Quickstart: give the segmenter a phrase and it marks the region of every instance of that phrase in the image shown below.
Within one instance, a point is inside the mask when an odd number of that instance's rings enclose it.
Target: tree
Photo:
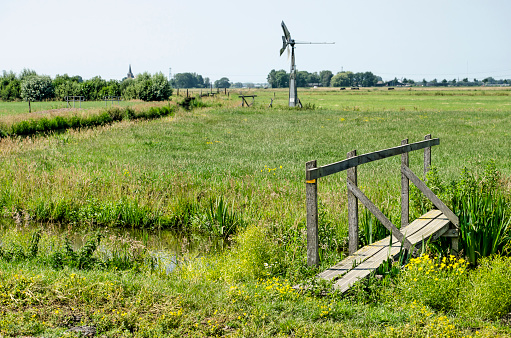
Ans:
[[[82,95],[84,96],[85,100],[98,100],[103,98],[100,95],[101,90],[107,85],[106,80],[102,79],[100,76],[96,76],[92,78],[87,80],[82,83]]]
[[[267,78],[268,83],[271,88],[284,88],[289,86],[289,74],[285,71],[283,70],[275,71],[275,69],[272,69],[269,74]]]
[[[353,79],[354,75],[352,72],[348,71],[346,72],[340,72],[333,76],[331,80],[331,86],[336,87],[344,87],[351,86],[352,84]]]
[[[424,77],[422,81],[424,87],[425,86],[427,85],[427,81]]]
[[[228,78],[227,77],[223,77],[218,80],[217,79],[214,83],[215,88],[230,88],[230,84],[231,85]]]
[[[31,69],[24,68],[20,74],[19,76],[19,80],[21,81],[29,77],[36,76],[37,76],[37,74],[35,70],[31,70]]]
[[[177,88],[208,88],[210,84],[209,83],[209,78],[203,79],[202,75],[199,75],[195,73],[179,73],[174,75],[174,79],[171,81],[171,85]]]
[[[296,74],[296,86],[299,87],[307,87],[308,85],[309,73],[306,71],[298,71]]]
[[[148,95],[148,101],[159,101],[168,100],[172,94],[172,90],[169,82],[166,77],[163,73],[160,72],[153,75],[150,80],[150,95]]]
[[[19,79],[17,79],[15,73],[11,71],[9,73],[4,70],[0,79],[0,99],[4,101],[13,101],[21,98],[20,88],[21,84]]]
[[[55,97],[59,99],[63,99],[67,96],[82,96],[82,87],[81,83],[84,82],[80,76],[75,76],[71,77],[66,74],[62,75],[57,75],[53,81],[53,85],[55,93]]]
[[[237,82],[233,84],[233,87],[236,88],[243,88],[243,83],[239,82]]]
[[[333,74],[331,71],[327,70],[324,70],[319,73],[319,75],[320,81],[323,87],[329,87],[331,82],[332,76],[333,78]]]
[[[283,70],[281,70],[276,73],[276,88],[285,88],[289,87],[289,80],[290,75]]]
[[[160,72],[153,75],[146,72],[137,75],[135,79],[127,79],[123,81],[120,86],[122,90],[122,96],[126,99],[139,99],[145,101],[160,101],[167,100],[172,94],[172,89],[169,82],[164,74]]]
[[[21,82],[21,94],[22,98],[26,101],[41,101],[41,100],[53,98],[54,90],[51,78],[48,76],[41,76],[33,75],[31,76],[26,76]]]

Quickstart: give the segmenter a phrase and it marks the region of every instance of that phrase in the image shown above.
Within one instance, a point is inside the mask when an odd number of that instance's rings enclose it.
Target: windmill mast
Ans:
[[[295,107],[299,102],[297,94],[296,77],[296,72],[294,47],[294,43],[293,42],[291,49],[291,67],[290,71],[289,90],[289,106],[291,107]]]

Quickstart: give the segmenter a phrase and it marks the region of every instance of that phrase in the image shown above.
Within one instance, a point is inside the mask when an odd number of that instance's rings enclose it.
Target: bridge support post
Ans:
[[[349,255],[351,255],[358,250],[358,239],[359,235],[358,222],[358,200],[354,194],[348,189],[348,216],[349,230],[348,229],[349,236]],[[357,167],[354,167],[347,170],[347,180],[353,182],[354,185],[357,185]],[[347,153],[347,157],[348,159],[356,156],[356,150],[353,150]]]
[[[409,223],[409,180],[402,172],[401,177],[401,228],[406,227]],[[402,167],[404,166],[408,167],[409,163],[409,159],[408,152],[404,152],[406,153],[401,154],[401,163]],[[405,145],[408,144],[408,139],[404,139],[406,140],[402,140],[401,145]]]
[[[318,235],[318,216],[317,193],[317,179],[306,180],[306,190],[307,230],[307,262],[308,266],[319,265],[319,255],[318,250],[319,246]],[[316,160],[306,162],[306,176],[308,169],[316,168]]]
[[[424,180],[426,180],[427,173],[429,172],[431,165],[431,147],[428,147],[424,148]],[[429,134],[425,136],[425,140],[431,140],[431,134]]]

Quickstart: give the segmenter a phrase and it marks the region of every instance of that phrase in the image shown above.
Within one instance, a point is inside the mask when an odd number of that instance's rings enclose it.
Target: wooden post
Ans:
[[[348,211],[349,233],[349,255],[351,255],[358,250],[358,239],[359,235],[358,226],[358,200],[354,194],[348,189]],[[357,167],[354,167],[347,170],[347,180],[353,182],[354,185],[357,185]],[[356,149],[347,153],[347,158],[356,157]]]
[[[431,166],[431,147],[428,147],[424,149],[424,178],[426,181],[427,173],[428,173]],[[431,134],[429,134],[425,136],[425,140],[430,140],[431,138]]]
[[[306,180],[306,189],[307,229],[307,262],[308,266],[319,265],[319,258],[318,249],[319,245],[318,240],[318,217],[317,194],[317,179]],[[306,174],[308,169],[316,168],[316,160],[306,162]]]
[[[409,222],[409,180],[402,171],[401,174],[401,229],[407,226]],[[409,158],[408,153],[402,153],[401,156],[401,164],[408,167],[409,163]],[[408,144],[408,139],[404,139],[406,140],[402,140],[401,145],[404,145]]]
[[[28,100],[29,108],[29,113],[31,113],[31,102],[32,101]]]
[[[225,86],[224,91],[224,95],[227,95],[227,89]]]
[[[188,98],[189,97],[189,93],[187,88],[186,93],[186,97]]]
[[[176,96],[179,96],[179,88],[177,88],[177,91]]]

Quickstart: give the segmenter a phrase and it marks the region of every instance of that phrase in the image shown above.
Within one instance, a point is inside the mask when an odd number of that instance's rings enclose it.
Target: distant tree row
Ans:
[[[146,72],[138,75],[133,79],[125,79],[121,81],[113,80],[106,81],[99,76],[84,81],[81,76],[57,75],[53,80],[49,76],[39,75],[33,70],[24,69],[18,76],[12,72],[3,72],[0,78],[0,99],[3,101],[28,100],[32,101],[51,100],[62,100],[67,96],[82,96],[87,100],[100,100],[107,96],[121,96],[125,99],[138,99],[146,101],[159,101],[168,99],[172,93],[172,89],[170,84],[166,77],[161,73],[157,73],[153,75]]]
[[[212,84],[211,83],[208,77],[203,78],[201,75],[194,73],[177,73],[170,82],[173,88],[210,88]],[[223,77],[218,80],[216,80],[213,84],[215,88],[230,88],[232,85],[227,77]],[[238,82],[235,86],[239,86]]]
[[[381,77],[376,75],[371,72],[360,72],[354,73],[350,71],[337,72],[334,76],[331,71],[325,70],[324,71],[311,73],[304,71],[297,71],[297,87],[311,87],[316,86],[331,87],[373,87],[379,85],[384,85],[397,86],[401,85],[414,86],[469,86],[494,85],[502,85],[511,84],[511,79],[496,80],[491,77],[486,78],[480,81],[476,79],[470,82],[468,78],[459,81],[455,79],[449,81],[446,79],[439,81],[435,79],[428,81],[424,78],[420,83],[413,80],[404,78],[383,82]],[[267,76],[268,83],[271,88],[285,88],[289,86],[289,76],[291,75],[284,70],[275,71],[273,68]]]
[[[322,86],[326,87],[330,86],[333,75],[331,71],[325,70],[319,73],[315,72],[314,73],[310,73],[306,71],[297,71],[297,87],[303,87]],[[268,83],[271,88],[284,88],[289,86],[289,74],[284,70],[275,71],[275,69],[272,69],[267,78]]]

